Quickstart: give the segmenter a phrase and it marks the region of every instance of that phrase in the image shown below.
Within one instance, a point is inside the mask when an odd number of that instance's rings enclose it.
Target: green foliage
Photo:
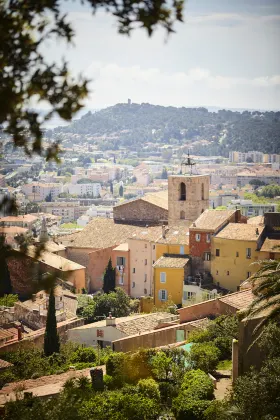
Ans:
[[[119,196],[122,197],[123,197],[124,191],[124,189],[122,185],[120,185],[119,190]]]
[[[5,235],[1,234],[0,235],[0,297],[5,297],[3,296],[12,294],[12,286],[11,282],[10,275],[7,263],[7,258],[12,251],[10,246],[6,244]]]
[[[280,329],[279,325],[275,322],[271,322],[266,326],[264,327],[261,333],[260,337],[258,341],[258,345],[267,358],[273,358],[277,357],[280,358]]]
[[[188,363],[191,369],[200,369],[205,372],[209,373],[213,372],[216,368],[218,364],[221,353],[219,349],[215,345],[211,343],[194,343],[190,349],[186,356]]]
[[[238,338],[238,321],[236,315],[223,315],[218,317],[213,321],[211,321],[205,330],[195,331],[191,333],[188,338],[188,342],[202,343],[209,342],[214,344],[220,351],[220,360],[227,359],[231,358],[232,346],[232,340]]]
[[[159,386],[155,380],[153,379],[141,379],[138,383],[138,385],[137,385],[139,393],[145,397],[150,398],[154,400],[159,401],[160,399],[160,395]]]
[[[242,113],[222,110],[217,113],[208,111],[204,108],[181,108],[157,106],[149,104],[119,104],[94,113],[89,113],[81,119],[74,121],[69,127],[61,129],[64,131],[69,130],[73,133],[86,134],[94,132],[109,136],[113,133],[117,133],[119,141],[109,140],[102,140],[102,149],[115,149],[121,146],[128,147],[132,145],[142,154],[140,138],[147,142],[159,142],[166,144],[175,142],[181,144],[193,141],[198,136],[209,141],[209,145],[197,145],[192,147],[192,154],[228,156],[230,150],[246,151],[251,150],[257,150],[267,153],[277,153],[278,136],[280,124],[280,112],[264,112],[261,118],[256,112]],[[167,162],[172,157],[172,150],[167,150],[162,154]]]
[[[188,391],[189,395],[192,395],[196,399],[213,399],[214,395],[214,389],[213,382],[207,374],[201,370],[197,369],[198,370],[192,370],[187,372],[184,377],[181,387],[181,391]]]
[[[86,178],[82,178],[76,182],[78,183],[76,184],[87,184],[92,183],[94,182],[90,179]]]
[[[45,356],[50,356],[54,353],[59,353],[60,347],[59,336],[57,330],[56,314],[55,303],[54,289],[52,288],[49,295],[49,304],[47,316],[45,333],[44,338],[44,352]]]
[[[273,185],[268,185],[262,188],[259,194],[260,195],[267,198],[273,198],[277,196],[280,196],[280,187],[279,185],[275,185],[271,184]]]
[[[268,201],[267,199],[263,197],[259,197],[259,196],[253,193],[244,193],[244,199],[248,200],[252,200],[253,203],[260,204],[264,204],[268,203]]]
[[[207,400],[198,400],[191,397],[187,392],[182,392],[178,397],[174,399],[172,405],[172,409],[174,413],[177,420],[204,420],[204,411],[208,408],[211,403]]]
[[[85,296],[78,296],[78,307],[77,314],[85,319],[86,324],[100,320],[100,318],[108,316],[110,311],[114,317],[120,317],[129,315],[131,311],[130,303],[130,299],[126,293],[122,289],[117,287],[115,291],[94,296],[93,299],[89,298]]]
[[[114,291],[115,289],[115,268],[113,268],[111,258],[110,258],[104,273],[103,282],[103,292],[107,294]]]
[[[92,348],[88,347],[79,347],[72,355],[71,360],[69,360],[73,363],[80,363],[78,362],[85,363],[92,363],[96,362],[97,357],[96,354],[96,350]]]
[[[18,300],[18,295],[10,294],[6,294],[2,297],[0,297],[0,306],[13,307],[14,305]]]

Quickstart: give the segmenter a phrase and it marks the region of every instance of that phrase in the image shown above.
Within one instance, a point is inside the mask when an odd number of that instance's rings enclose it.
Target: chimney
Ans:
[[[17,327],[18,337],[18,341],[22,340],[22,330],[21,326],[19,326]]]
[[[162,225],[162,238],[164,238],[165,240],[166,236],[166,229],[165,225]]]
[[[106,319],[106,326],[116,326],[116,317],[113,317],[111,313],[112,312],[109,312],[109,316]]]
[[[36,300],[36,294],[32,294],[32,302],[35,302]]]

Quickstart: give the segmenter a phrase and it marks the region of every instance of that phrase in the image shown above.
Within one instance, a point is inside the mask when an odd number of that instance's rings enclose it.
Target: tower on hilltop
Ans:
[[[199,175],[196,170],[195,163],[189,156],[181,162],[181,173],[178,175],[172,175],[168,177],[168,222],[170,226],[175,226],[182,223],[190,225],[192,222],[196,220],[203,211],[209,208],[209,195],[210,175]]]

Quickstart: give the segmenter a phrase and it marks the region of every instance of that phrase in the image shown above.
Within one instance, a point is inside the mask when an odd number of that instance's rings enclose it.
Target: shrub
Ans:
[[[112,376],[105,374],[107,375],[104,375],[103,379],[104,385],[108,390],[112,390],[113,388],[113,380]]]
[[[184,390],[178,397],[174,399],[172,405],[172,409],[174,413],[177,420],[204,420],[204,411],[208,408],[211,403],[207,400],[198,400],[193,398]]]
[[[220,350],[220,360],[230,359],[231,358],[232,350],[232,338],[230,337],[216,337],[213,342],[216,347]]]
[[[138,387],[139,393],[146,397],[159,401],[160,399],[160,395],[159,386],[154,379],[141,379],[138,383]]]
[[[186,356],[189,365],[191,369],[200,369],[206,373],[214,371],[219,361],[220,355],[220,350],[215,346],[211,343],[194,343],[189,351]]]
[[[164,403],[165,402],[168,400],[170,400],[177,396],[178,396],[179,391],[179,387],[176,385],[172,383],[168,382],[159,382],[159,388],[161,399]]]
[[[73,354],[70,360],[70,362],[75,363],[95,363],[97,358],[96,351],[95,349],[88,347],[79,347]]]
[[[106,365],[106,373],[111,376],[113,377],[114,381],[120,385],[120,386],[123,385],[126,380],[126,371],[125,367],[126,363],[126,356],[125,354],[120,352],[121,353],[114,353],[110,354],[107,360]]]
[[[214,387],[211,379],[206,373],[201,370],[197,369],[198,370],[192,370],[188,372],[184,375],[183,384],[182,382],[181,390],[185,391],[189,391],[192,396],[197,399],[213,399],[214,395]]]

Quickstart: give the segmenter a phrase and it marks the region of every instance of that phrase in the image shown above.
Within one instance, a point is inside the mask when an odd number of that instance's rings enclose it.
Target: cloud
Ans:
[[[138,66],[123,66],[113,63],[92,62],[86,71],[86,75],[93,80],[90,85],[92,92],[87,106],[97,107],[111,105],[118,102],[124,102],[129,96],[136,102],[148,102],[165,105],[188,106],[199,106],[203,105],[250,108],[258,107],[271,109],[280,108],[280,94],[280,74],[269,77],[246,78],[230,77],[212,74],[209,70],[197,67],[185,72],[166,72],[156,68],[142,68]]]

